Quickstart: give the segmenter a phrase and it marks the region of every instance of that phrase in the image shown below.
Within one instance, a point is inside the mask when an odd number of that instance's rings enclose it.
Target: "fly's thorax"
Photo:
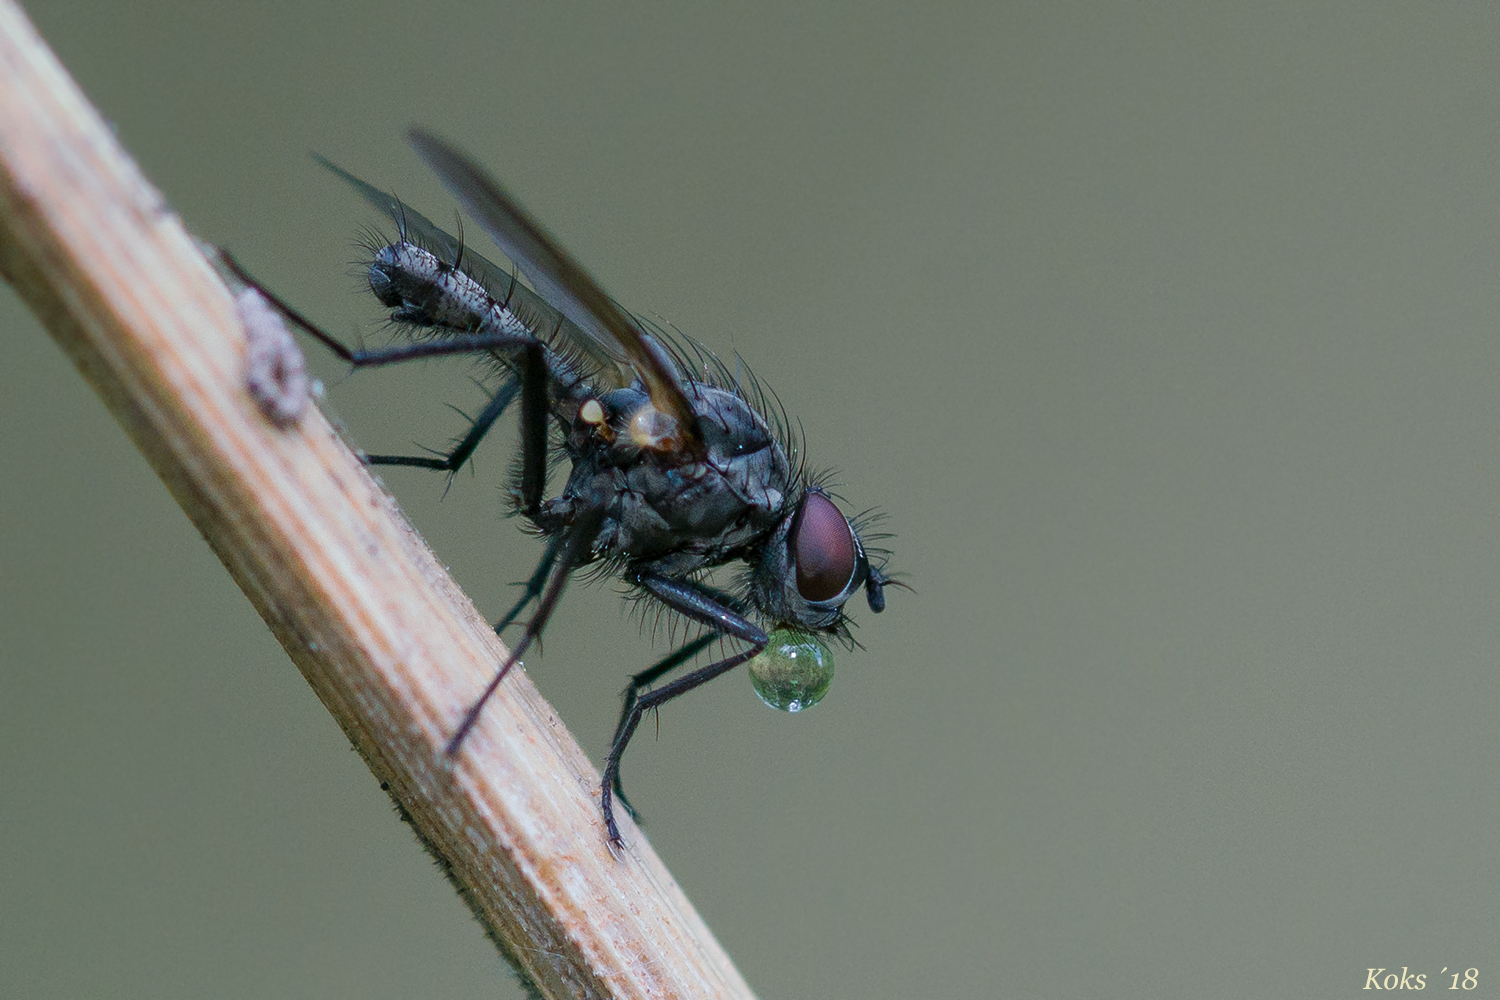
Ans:
[[[786,453],[761,416],[735,393],[702,383],[690,383],[691,397],[705,445],[702,454],[690,455],[672,446],[676,421],[655,409],[647,392],[638,384],[579,400],[571,425],[569,442],[575,453],[599,452],[598,464],[624,467],[640,462],[678,470],[676,481],[691,482],[715,474],[748,506],[758,509],[764,516],[779,515],[793,476]]]
[[[707,384],[693,383],[692,400],[700,422],[706,450],[705,462],[718,472],[747,506],[755,510],[767,529],[780,518],[792,485],[793,473],[787,454],[760,414],[736,393]]]
[[[776,523],[777,511],[763,502],[767,491],[762,489],[749,500],[739,484],[706,461],[675,465],[643,461],[605,471],[615,494],[611,509],[618,513],[621,547],[634,558],[668,559],[675,572],[722,564],[763,538]]]
[[[648,503],[675,529],[719,553],[728,553],[764,536],[781,520],[793,474],[787,456],[758,413],[735,393],[701,382],[688,386],[704,444],[702,455],[687,462],[642,463],[631,470],[631,484],[640,488]]]
[[[618,389],[580,400],[570,423],[568,450],[574,464],[566,490],[606,509],[606,533],[616,553],[652,564],[659,573],[681,573],[728,562],[754,547],[781,520],[792,473],[785,453],[756,412],[732,392],[694,382],[691,388],[704,439],[701,455],[644,446],[638,429],[660,415],[640,385]]]

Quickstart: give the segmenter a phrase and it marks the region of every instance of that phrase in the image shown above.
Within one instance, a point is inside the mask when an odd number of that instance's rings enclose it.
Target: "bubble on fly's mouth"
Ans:
[[[831,685],[834,674],[833,658],[829,649],[814,636],[785,629],[776,629],[770,633],[767,647],[748,662],[752,687],[764,703],[773,708],[789,712],[799,712],[816,704],[825,696]]]

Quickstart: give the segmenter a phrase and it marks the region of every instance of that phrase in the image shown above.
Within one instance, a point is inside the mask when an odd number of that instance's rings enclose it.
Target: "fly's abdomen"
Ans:
[[[480,334],[514,339],[510,347],[503,342],[490,349],[498,360],[510,366],[516,350],[541,344],[553,400],[562,400],[574,395],[586,382],[577,365],[538,337],[530,324],[512,308],[506,288],[498,299],[476,278],[410,241],[402,241],[380,248],[369,265],[368,284],[381,303],[392,309],[391,319],[399,323],[426,328],[439,335]]]
[[[393,309],[392,319],[401,322],[459,332],[475,332],[481,329],[512,334],[519,339],[532,339],[531,331],[472,277],[412,243],[399,241],[378,251],[370,265],[368,278],[371,289],[383,304]]]

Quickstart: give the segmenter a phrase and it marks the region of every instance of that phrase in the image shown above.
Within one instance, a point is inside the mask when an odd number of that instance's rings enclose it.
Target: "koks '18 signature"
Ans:
[[[1386,968],[1369,968],[1363,989],[1390,990],[1400,989],[1421,990],[1426,989],[1426,973],[1412,973],[1408,967],[1403,966],[1400,973],[1388,972]],[[1478,986],[1478,968],[1471,968],[1462,973],[1451,973],[1452,983],[1445,988],[1472,990]],[[1438,975],[1449,973],[1446,965]]]

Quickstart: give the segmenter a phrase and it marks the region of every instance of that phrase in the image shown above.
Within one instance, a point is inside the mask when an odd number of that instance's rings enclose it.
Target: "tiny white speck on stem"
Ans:
[[[280,428],[295,426],[306,406],[310,390],[304,356],[278,312],[257,289],[246,287],[236,297],[236,308],[248,340],[246,386],[264,415]]]

